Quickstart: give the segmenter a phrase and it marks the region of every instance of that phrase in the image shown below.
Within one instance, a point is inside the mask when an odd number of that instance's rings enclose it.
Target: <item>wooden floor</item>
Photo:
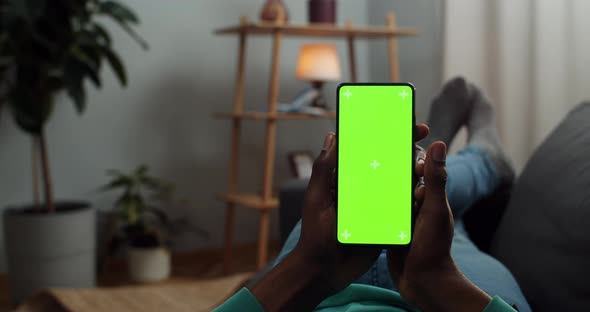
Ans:
[[[201,250],[184,253],[174,254],[172,260],[173,265],[171,278],[165,281],[158,283],[170,284],[188,282],[201,279],[208,279],[223,276],[222,271],[222,258],[223,252],[220,248],[210,250]],[[106,267],[106,271],[98,277],[98,285],[101,287],[113,287],[134,284],[128,280],[125,262],[121,260],[113,260],[108,263]],[[233,266],[233,273],[246,272],[254,272],[256,269],[256,253],[257,249],[255,243],[246,245],[236,246],[233,253],[235,257],[232,262]],[[9,288],[5,274],[0,274],[0,312],[11,311],[14,307],[11,303],[10,299]],[[271,243],[269,249],[270,259],[273,259],[278,253],[279,248],[277,243]]]

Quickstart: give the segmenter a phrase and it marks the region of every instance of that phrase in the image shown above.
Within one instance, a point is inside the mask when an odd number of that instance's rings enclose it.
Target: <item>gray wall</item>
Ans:
[[[114,194],[99,194],[96,189],[106,181],[104,173],[108,168],[130,169],[141,163],[149,164],[154,174],[176,182],[179,196],[187,198],[192,205],[171,212],[178,216],[185,216],[211,233],[209,241],[187,236],[178,239],[179,248],[221,246],[223,238],[224,205],[214,199],[214,194],[226,188],[230,125],[228,121],[211,119],[212,112],[231,110],[237,43],[236,37],[219,37],[212,34],[213,28],[238,22],[241,13],[256,20],[262,0],[210,0],[188,1],[127,0],[143,20],[139,32],[150,42],[151,48],[145,53],[121,31],[112,26],[115,46],[128,65],[130,84],[126,90],[119,87],[109,70],[104,71],[103,91],[90,90],[87,113],[77,116],[68,100],[61,96],[54,115],[47,129],[56,196],[63,199],[86,199],[99,209],[109,210],[112,206]],[[412,81],[418,88],[418,114],[425,115],[427,100],[439,85],[440,70],[438,41],[440,4],[432,4],[429,0],[400,1],[380,1],[339,0],[339,20],[349,19],[356,24],[384,24],[387,10],[395,8],[400,24],[419,28],[421,36],[400,42],[401,72],[402,80]],[[0,119],[0,210],[10,204],[31,202],[30,140],[16,129],[6,113]],[[290,176],[286,156],[289,151],[302,150],[318,151],[325,133],[334,129],[334,121],[314,121],[304,122],[286,121],[279,124],[275,180],[278,185]],[[248,45],[246,108],[263,109],[267,93],[271,43],[269,39],[255,38]],[[263,156],[263,124],[246,121],[243,134],[240,187],[247,191],[259,191]],[[364,41],[358,45],[359,81],[388,81],[385,42],[368,43]],[[289,40],[284,41],[282,53],[280,99],[287,102],[306,84],[293,78],[299,44],[313,40]],[[236,226],[236,240],[240,242],[255,241],[257,236],[257,213],[240,208]],[[287,1],[292,22],[306,22],[306,1]],[[335,41],[340,47],[345,81],[348,73],[344,46],[340,41]],[[331,83],[324,89],[330,103],[334,103],[335,83]],[[0,271],[4,270],[3,238],[0,230]],[[278,237],[276,214],[272,214],[272,237]]]
[[[416,113],[418,122],[425,120],[429,109],[430,100],[440,87],[442,74],[442,45],[444,1],[440,0],[372,0],[368,2],[369,23],[379,25],[385,23],[384,15],[389,11],[394,10],[396,14],[396,22],[399,26],[412,27],[418,30],[418,36],[405,38],[399,40],[400,74],[400,80],[412,82],[416,88]],[[376,81],[389,80],[389,68],[387,56],[388,52],[386,42],[376,42],[371,44],[369,50],[371,78]]]
[[[237,48],[237,38],[214,36],[211,31],[216,27],[237,23],[241,14],[256,20],[263,0],[210,0],[190,1],[126,0],[143,20],[139,31],[150,43],[151,49],[145,53],[121,31],[112,26],[116,48],[128,65],[130,84],[126,90],[118,86],[110,71],[105,70],[103,91],[90,90],[87,113],[77,117],[69,100],[61,98],[47,130],[56,194],[58,198],[88,199],[99,209],[111,209],[113,201],[113,194],[100,194],[95,190],[106,181],[104,171],[110,168],[129,169],[141,163],[149,164],[154,174],[175,182],[178,187],[178,195],[186,197],[192,206],[172,212],[176,215],[187,215],[192,222],[201,226],[211,233],[209,241],[185,236],[178,241],[181,248],[221,246],[225,206],[214,199],[214,194],[226,189],[230,121],[212,119],[211,112],[231,110]],[[16,129],[6,113],[0,123],[0,209],[10,204],[31,202],[30,140]],[[290,176],[286,156],[288,151],[303,150],[318,151],[325,133],[334,129],[334,121],[286,122],[279,124],[275,181],[279,183]],[[266,88],[269,76],[271,43],[269,39],[255,38],[248,43],[246,106],[251,109],[264,109],[267,93]],[[260,186],[264,128],[262,123],[247,122],[244,128],[240,184],[243,190],[258,191]],[[300,40],[285,40],[282,52],[280,99],[286,102],[306,85],[293,77]],[[257,237],[257,213],[240,208],[236,228],[236,241],[255,241]],[[344,0],[340,2],[339,16],[345,15],[357,24],[367,24],[367,6],[364,1]],[[306,22],[306,1],[287,1],[292,22]],[[368,45],[359,46],[358,57],[361,79],[368,78]],[[334,103],[335,83],[325,88],[330,102]],[[278,237],[276,214],[273,214],[271,229],[274,237]],[[5,270],[3,251],[0,255],[0,271]],[[3,240],[0,233],[0,250],[3,250]]]

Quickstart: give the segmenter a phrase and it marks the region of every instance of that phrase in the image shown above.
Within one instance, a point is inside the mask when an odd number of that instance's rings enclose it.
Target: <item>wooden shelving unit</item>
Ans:
[[[357,82],[355,39],[384,39],[388,41],[390,76],[392,81],[399,81],[399,70],[397,44],[397,37],[416,35],[416,30],[396,27],[395,18],[393,12],[387,16],[387,26],[357,26],[347,22],[344,26],[315,24],[306,25],[286,24],[280,13],[276,22],[270,23],[266,22],[252,23],[242,16],[240,24],[215,30],[216,35],[236,35],[239,39],[237,69],[233,107],[231,112],[214,113],[215,118],[232,120],[228,188],[227,193],[219,194],[218,198],[226,203],[224,258],[224,273],[230,273],[235,219],[235,210],[238,206],[257,210],[260,214],[257,265],[259,269],[267,263],[270,211],[279,206],[279,200],[273,192],[273,176],[275,156],[276,132],[276,122],[280,120],[306,120],[336,119],[336,113],[330,112],[319,116],[294,113],[277,113],[277,105],[279,85],[279,72],[281,43],[284,37],[340,38],[347,40],[348,59],[350,66],[350,82]],[[244,111],[243,107],[247,38],[252,35],[271,36],[273,41],[267,109],[263,111]],[[265,122],[265,156],[263,167],[262,191],[258,193],[242,193],[237,191],[237,184],[239,168],[241,123],[245,120],[260,121]]]
[[[393,29],[387,26],[377,27],[346,26],[342,27],[334,25],[310,24],[284,24],[276,23],[260,22],[258,23],[248,23],[219,29],[214,32],[219,35],[228,34],[239,34],[245,32],[251,35],[270,35],[274,32],[280,32],[286,36],[318,37],[345,38],[352,36],[363,38],[386,38],[389,36],[413,36],[417,34],[416,30],[412,29],[397,28]]]

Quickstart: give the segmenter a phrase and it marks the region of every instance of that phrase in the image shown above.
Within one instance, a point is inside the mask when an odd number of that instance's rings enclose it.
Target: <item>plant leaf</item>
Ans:
[[[115,179],[109,183],[105,185],[100,188],[100,191],[108,191],[119,188],[124,187],[128,187],[132,182],[130,178],[126,176],[119,176],[119,177]]]
[[[124,23],[120,23],[120,25],[128,34],[130,36],[145,50],[148,50],[149,48],[149,44],[131,28],[128,24]]]
[[[43,11],[45,6],[45,0],[8,0],[4,9],[9,13],[11,13],[6,15],[13,15],[26,20],[28,23],[35,19],[38,18]]]
[[[77,48],[73,48],[71,54],[66,63],[65,67],[64,80],[67,93],[72,99],[76,109],[80,114],[84,112],[86,107],[86,93],[83,82],[85,77],[89,77],[96,87],[101,87],[101,82],[98,73],[97,64],[92,59],[81,50]]]
[[[54,103],[52,95],[37,89],[33,89],[23,86],[19,86],[18,83],[11,93],[8,103],[13,115],[14,119],[18,126],[26,132],[36,135],[40,133],[45,123],[53,111]]]
[[[25,5],[28,7],[29,16],[34,20],[38,19],[44,11],[45,10],[46,0],[20,0],[26,3]]]
[[[160,222],[160,223],[164,225],[169,223],[169,218],[167,214],[162,210],[152,206],[146,206],[145,208],[145,212],[149,213],[155,216]]]
[[[92,68],[98,76],[100,72],[102,64],[102,55],[98,46],[94,45],[84,45],[79,47],[85,57],[90,61],[87,65],[92,66]]]
[[[127,192],[117,201],[116,205],[120,210],[121,216],[125,222],[129,225],[136,225],[140,222],[142,222],[143,205],[143,201],[140,196],[134,195],[128,192]]]
[[[36,135],[40,133],[42,129],[42,124],[32,118],[28,115],[16,110],[12,110],[14,119],[18,126],[26,132],[30,134]]]
[[[142,48],[147,50],[149,46],[145,40],[140,36],[130,27],[128,23],[137,24],[139,23],[139,20],[135,14],[128,8],[124,6],[119,3],[112,1],[106,1],[101,4],[99,8],[99,12],[109,16],[123,28]]]
[[[71,60],[66,63],[64,78],[65,86],[67,93],[74,103],[74,105],[78,113],[82,113],[85,109],[86,103],[86,96],[85,91],[83,85],[83,72],[80,68],[76,61]]]
[[[79,76],[81,80],[85,76],[89,77],[96,87],[101,87],[102,85],[99,75],[100,60],[100,56],[99,52],[93,50],[86,45],[86,51],[89,51],[91,53],[86,53],[81,47],[77,47],[73,49],[71,54],[74,60],[70,59],[71,63],[70,66],[77,67],[80,72]]]
[[[149,169],[146,164],[141,164],[135,171],[135,175],[140,178],[147,174],[147,173]]]
[[[91,80],[95,86],[95,87],[100,88],[102,87],[102,83],[100,77],[96,71],[88,67],[84,67],[86,74]]]
[[[112,69],[122,86],[127,86],[127,74],[125,68],[118,55],[114,51],[110,49],[105,47],[101,47],[101,51],[106,58]]]
[[[84,112],[86,107],[86,93],[81,83],[78,84],[74,83],[66,83],[66,89],[69,96],[70,96],[74,103],[74,105],[78,113],[80,114]]]
[[[166,188],[166,183],[163,181],[154,177],[148,176],[142,176],[140,179],[140,183],[149,188],[156,191],[159,191],[165,188]]]
[[[48,77],[47,80],[47,84],[48,88],[54,92],[60,90],[64,87],[64,81],[63,77],[58,76],[54,76],[52,77]]]
[[[98,38],[102,39],[104,41],[104,45],[110,47],[112,40],[107,30],[102,26],[98,24],[94,24],[93,26],[94,28],[94,32]]]
[[[125,23],[128,22],[136,24],[140,22],[136,14],[127,7],[120,3],[115,1],[105,1],[100,3],[98,9],[99,13],[107,14],[121,23]]]

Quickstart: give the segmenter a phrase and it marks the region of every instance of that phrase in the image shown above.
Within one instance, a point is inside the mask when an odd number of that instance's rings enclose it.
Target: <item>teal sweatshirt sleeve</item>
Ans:
[[[216,312],[232,312],[237,311],[260,312],[264,312],[263,308],[254,296],[246,288],[242,288],[240,291],[214,310]],[[334,296],[325,302],[331,301],[333,304],[324,306],[320,305],[318,310],[335,312],[338,311],[363,311],[369,306],[371,306],[370,302],[376,307],[381,308],[386,307],[377,301],[364,302],[363,304],[358,306],[349,302],[352,298],[351,293],[343,292]],[[514,312],[516,311],[499,297],[495,296],[491,302],[486,307],[483,312]],[[399,305],[395,307],[387,305],[391,309],[386,309],[382,311],[413,311],[414,309],[406,306],[405,308]],[[358,298],[354,298],[354,302],[358,300]],[[340,299],[345,301],[339,302]]]
[[[494,296],[492,301],[487,305],[483,312],[516,312],[516,310],[509,305],[498,296]]]
[[[220,306],[213,311],[218,312],[232,312],[237,311],[260,312],[265,312],[263,308],[257,300],[249,291],[247,288],[243,288]]]

